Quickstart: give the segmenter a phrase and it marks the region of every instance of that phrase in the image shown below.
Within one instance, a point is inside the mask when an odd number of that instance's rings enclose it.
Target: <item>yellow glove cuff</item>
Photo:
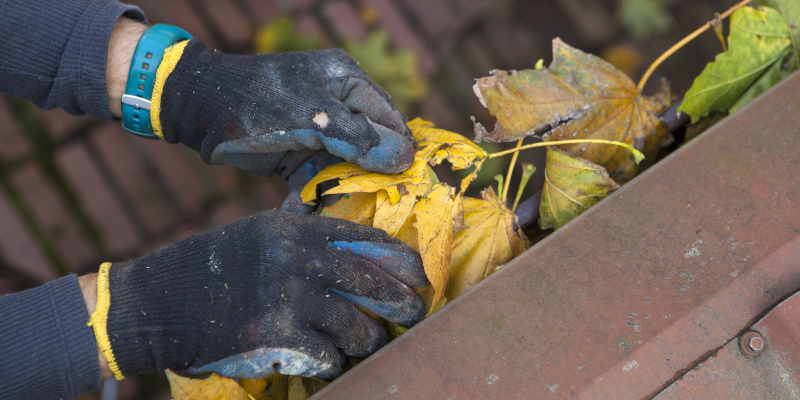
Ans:
[[[168,47],[165,51],[163,59],[157,70],[155,83],[151,100],[150,111],[150,118],[154,134],[163,139],[164,139],[160,117],[161,100],[164,86],[168,76],[173,72],[178,62],[181,57],[186,46],[190,41],[185,40]]]
[[[97,305],[95,311],[91,316],[87,325],[93,327],[98,346],[115,378],[120,381],[125,378],[119,369],[114,356],[107,330],[107,322],[110,303],[109,280],[109,271],[112,264],[107,262],[100,266],[98,277],[97,300]]]

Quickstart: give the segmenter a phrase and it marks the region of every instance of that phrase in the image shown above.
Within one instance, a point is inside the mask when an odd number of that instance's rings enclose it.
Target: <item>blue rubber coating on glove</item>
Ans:
[[[430,284],[424,273],[419,272],[423,271],[421,256],[415,252],[409,252],[410,247],[391,244],[368,242],[344,242],[339,241],[328,244],[338,249],[350,251],[361,257],[367,258],[390,275],[396,278],[410,287],[422,287],[430,285]]]
[[[388,320],[403,326],[413,326],[417,321],[410,316],[397,310],[401,307],[396,303],[391,303],[378,301],[365,297],[358,296],[335,289],[329,288],[327,292],[338,295],[348,300],[353,303],[362,307]]]
[[[286,375],[296,375],[309,377],[313,376],[326,379],[333,378],[337,376],[347,358],[343,353],[337,358],[338,363],[325,362],[301,352],[284,348],[262,348],[250,352],[239,354],[199,367],[192,367],[187,370],[190,374],[200,374],[208,372],[213,372],[228,377],[237,377],[243,379],[259,379],[277,372]]]
[[[295,171],[287,180],[289,187],[289,192],[281,207],[281,211],[302,214],[310,214],[315,208],[315,206],[303,204],[301,194],[302,190],[309,181],[319,172],[317,169],[313,159],[309,159],[298,167]]]

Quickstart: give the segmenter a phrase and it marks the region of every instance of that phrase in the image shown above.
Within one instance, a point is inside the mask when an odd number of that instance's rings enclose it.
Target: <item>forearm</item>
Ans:
[[[72,275],[20,293],[0,297],[0,313],[3,317],[3,322],[0,326],[0,367],[0,392],[4,399],[60,398],[72,398],[89,391],[98,390],[101,382],[94,335],[91,327],[87,326],[88,315],[77,277]]]
[[[72,114],[91,114],[108,119],[114,119],[109,106],[109,94],[106,85],[106,75],[111,32],[121,15],[144,22],[144,16],[138,8],[111,0],[4,0],[0,15],[0,52],[4,56],[0,66],[0,92],[33,101],[40,108],[61,108]]]

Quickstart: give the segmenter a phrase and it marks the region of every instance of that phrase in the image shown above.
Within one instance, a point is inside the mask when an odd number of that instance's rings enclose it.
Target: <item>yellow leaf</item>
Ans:
[[[440,144],[441,146],[433,155],[430,160],[431,165],[437,165],[446,160],[452,164],[454,170],[458,170],[468,168],[485,159],[489,155],[481,147],[459,134],[440,129],[435,128],[431,122],[416,118],[408,123],[417,146],[426,147],[432,144]]]
[[[303,384],[303,376],[290,376],[288,382],[288,400],[304,400],[309,399],[310,395]]]
[[[453,241],[450,272],[445,294],[446,298],[455,298],[494,272],[498,266],[505,264],[524,251],[530,244],[518,224],[516,215],[506,207],[505,202],[496,196],[493,189],[490,187],[482,192],[483,200],[471,198],[463,198],[465,228],[455,234]]]
[[[332,205],[324,208],[320,213],[321,216],[344,219],[349,221],[368,226],[372,226],[376,211],[376,193],[353,193],[344,195],[341,199]]]
[[[221,376],[215,373],[211,373],[208,377],[202,378],[180,376],[167,369],[166,374],[168,380],[169,380],[172,398],[175,400],[248,400],[250,397],[245,389],[240,386],[235,380]]]
[[[548,146],[545,171],[545,183],[540,204],[540,227],[544,229],[553,228],[557,229],[604,198],[612,191],[617,189],[619,185],[610,179],[606,171],[603,167]]]
[[[239,384],[242,388],[246,390],[248,394],[252,397],[252,400],[272,400],[272,397],[265,393],[267,389],[271,383],[271,377],[265,377],[267,378],[255,379],[240,379]]]
[[[374,219],[372,226],[375,228],[384,230],[389,236],[395,237],[406,221],[409,217],[416,201],[418,190],[422,187],[419,185],[410,185],[405,188],[407,193],[401,197],[400,201],[393,205],[388,194],[382,191],[377,193],[375,206]],[[421,196],[425,193],[419,193]]]
[[[275,372],[271,377],[270,386],[268,389],[268,391],[272,396],[274,400],[288,400],[289,392],[289,376],[285,375]]]
[[[352,164],[346,163],[337,164],[329,167],[317,174],[304,188],[301,193],[302,201],[307,204],[316,199],[316,186],[320,183],[334,179],[340,179],[339,185],[325,192],[324,194],[338,194],[358,192],[371,193],[386,190],[393,204],[400,200],[400,195],[396,186],[407,184],[415,185],[420,184],[429,186],[431,182],[427,167],[427,160],[441,144],[432,144],[417,152],[413,164],[405,171],[394,174],[386,174],[371,172]]]
[[[328,382],[322,380],[318,378],[313,377],[309,378],[303,377],[303,383],[307,390],[310,395],[314,394],[321,390],[328,385]]]
[[[431,303],[435,305],[443,294],[448,279],[453,235],[454,212],[458,210],[457,200],[460,201],[460,197],[453,199],[455,189],[444,184],[435,185],[425,198],[420,199],[414,209],[417,219],[416,226],[418,233],[419,250],[421,255],[425,272],[435,292]]]
[[[421,297],[424,303],[427,310],[429,310],[428,315],[432,314],[442,308],[450,300],[445,296],[441,296],[438,301],[434,305],[433,300],[435,296],[435,290],[432,285],[420,288],[414,288],[415,292]],[[397,327],[407,330],[407,328]],[[401,331],[398,333],[402,333],[405,331]]]
[[[356,165],[348,163],[340,163],[328,167],[317,175],[305,186],[301,192],[301,199],[306,205],[316,199],[316,187],[318,184],[331,179],[343,179],[365,173],[365,170]]]
[[[418,232],[416,226],[417,218],[413,211],[400,229],[395,235],[394,238],[400,240],[411,247],[413,249],[419,252],[419,238]]]

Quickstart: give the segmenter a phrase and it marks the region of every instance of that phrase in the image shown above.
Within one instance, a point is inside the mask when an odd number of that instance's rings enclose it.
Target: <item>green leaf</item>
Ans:
[[[757,0],[756,4],[769,7],[774,9],[780,13],[789,27],[794,48],[794,56],[792,64],[792,70],[800,69],[800,1],[796,0]]]
[[[610,178],[604,168],[588,161],[568,154],[552,147],[548,147],[545,171],[545,183],[540,204],[540,225],[541,229],[559,228],[604,198],[611,192],[620,186]]]
[[[756,97],[770,88],[782,79],[787,76],[789,71],[783,70],[784,58],[781,58],[773,63],[761,77],[753,84],[748,89],[729,109],[728,113],[732,113],[740,108]]]
[[[667,33],[674,23],[674,20],[669,12],[661,0],[624,0],[620,6],[618,13],[621,24],[638,40],[648,40],[651,36]]]
[[[400,110],[407,113],[415,103],[426,97],[429,89],[427,80],[420,70],[419,61],[415,53],[406,49],[394,50],[389,47],[388,35],[382,31],[375,31],[363,42],[345,42],[343,48],[358,61],[361,68],[367,72],[369,76],[391,95],[394,102]]]
[[[703,71],[695,80],[678,111],[686,112],[694,122],[714,111],[729,112],[733,106],[740,107],[744,104],[738,101],[774,65],[781,62],[792,50],[789,28],[781,14],[771,8],[763,7],[756,9],[745,7],[735,12],[732,17],[729,39],[729,51],[717,55],[714,62],[708,64]],[[762,87],[771,81],[773,76],[760,83]],[[755,88],[753,93],[759,92]]]
[[[320,40],[315,36],[298,33],[295,29],[293,20],[290,17],[286,16],[277,19],[264,26],[259,27],[255,35],[254,44],[255,50],[257,54],[266,53],[272,54],[274,53],[298,51],[305,51],[320,48],[321,44]]]

